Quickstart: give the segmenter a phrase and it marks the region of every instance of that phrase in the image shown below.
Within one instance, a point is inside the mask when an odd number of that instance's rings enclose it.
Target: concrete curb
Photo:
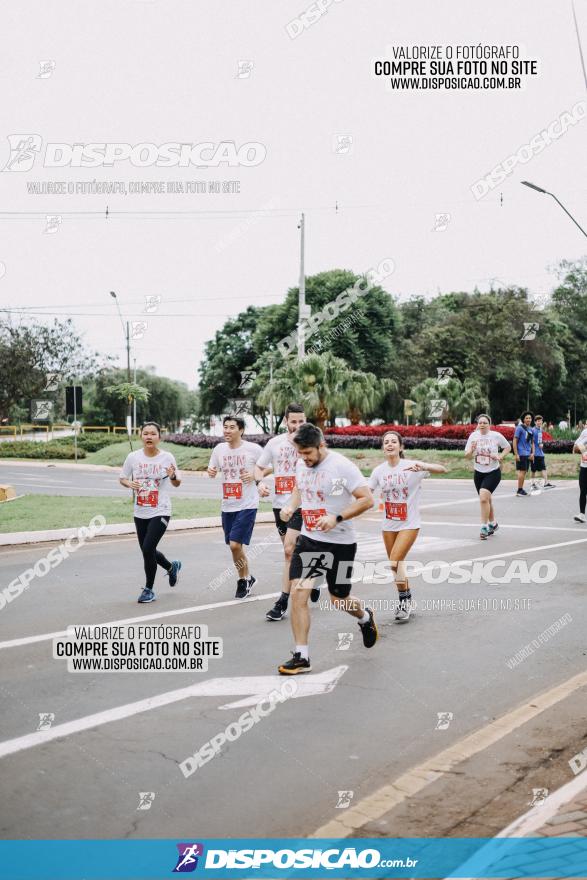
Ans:
[[[6,546],[61,541],[77,535],[79,527],[28,532],[6,533],[0,535],[0,546]],[[172,519],[168,527],[168,531],[175,531],[221,527],[221,516],[190,519]],[[105,537],[117,535],[127,535],[135,534],[135,528],[134,523],[107,524],[96,537]],[[274,523],[274,517],[272,513],[263,512],[257,514],[256,523]]]
[[[41,468],[56,467],[70,468],[77,471],[96,471],[120,473],[122,466],[116,466],[98,465],[87,463],[78,463],[67,461],[47,461],[15,459],[4,459],[0,458],[0,466],[33,467]],[[200,477],[207,477],[207,471],[195,471],[180,469],[182,478],[193,475]]]

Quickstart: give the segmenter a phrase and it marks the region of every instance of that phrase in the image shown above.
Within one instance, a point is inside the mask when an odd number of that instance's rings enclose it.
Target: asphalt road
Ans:
[[[388,584],[358,583],[353,593],[376,605],[380,639],[372,650],[364,649],[354,620],[340,612],[313,607],[311,640],[312,674],[298,678],[299,695],[282,703],[187,779],[178,765],[238,719],[263,693],[284,683],[274,673],[291,649],[289,622],[266,623],[263,616],[279,586],[281,551],[273,526],[257,526],[253,541],[256,593],[245,602],[235,602],[232,572],[214,589],[210,583],[228,567],[228,555],[219,530],[168,533],[162,545],[167,554],[184,562],[180,580],[174,591],[158,576],[158,603],[144,607],[135,604],[143,579],[135,538],[94,539],[1,609],[0,688],[2,699],[0,757],[4,795],[0,812],[0,834],[6,838],[97,838],[305,836],[342,813],[338,792],[351,791],[353,804],[473,731],[484,729],[493,719],[585,669],[585,577],[586,527],[572,523],[577,491],[574,483],[525,499],[514,499],[511,485],[502,483],[496,498],[500,530],[487,542],[478,541],[478,509],[471,484],[427,482],[423,502],[424,524],[411,558],[423,562],[503,557],[504,562],[549,560],[557,575],[548,583],[428,583],[421,575],[411,579],[418,610],[407,626],[394,625]],[[53,660],[51,635],[69,625],[116,622],[142,617],[145,624],[207,624],[210,636],[223,637],[224,657],[210,661],[208,672],[67,673],[64,660]],[[45,555],[51,545],[1,550],[3,587]],[[375,562],[384,558],[376,512],[357,520],[360,561]],[[515,753],[502,749],[491,777],[516,775]],[[450,816],[461,821],[474,811],[474,797],[455,797]],[[43,743],[37,730],[41,713],[50,713],[56,738]],[[533,639],[539,646],[519,664],[507,663]],[[549,639],[537,638],[565,614],[571,619]],[[543,720],[542,735],[554,748],[558,734]],[[140,792],[155,793],[149,809],[138,809]],[[473,791],[472,767],[458,781]],[[190,697],[171,692],[203,683]],[[452,715],[446,728],[438,728],[440,712]],[[426,836],[426,827],[415,825],[413,836]],[[463,608],[449,605],[462,599],[472,604]],[[501,809],[503,825],[515,817]],[[446,600],[444,607],[432,607],[431,600]],[[122,713],[113,710],[139,702]],[[443,799],[436,813],[449,808]]]

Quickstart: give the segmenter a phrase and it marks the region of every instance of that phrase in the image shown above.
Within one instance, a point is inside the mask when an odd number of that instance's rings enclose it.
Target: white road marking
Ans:
[[[344,838],[356,835],[357,830],[372,822],[379,820],[389,811],[454,769],[461,762],[487,749],[544,711],[567,697],[580,688],[587,686],[587,672],[582,672],[563,683],[523,703],[489,724],[467,736],[446,749],[403,774],[393,782],[382,787],[310,834],[309,838]]]
[[[213,696],[246,695],[244,699],[232,702],[218,708],[225,709],[254,705],[274,690],[278,690],[285,680],[281,675],[269,676],[216,678],[135,702],[116,707],[52,727],[47,730],[38,731],[0,743],[0,758],[27,749],[86,730],[165,706],[196,696],[207,697]],[[297,689],[294,698],[330,693],[349,667],[342,664],[310,678],[296,679]]]
[[[252,597],[242,600],[232,600],[204,605],[200,605],[142,616],[107,622],[95,625],[119,625],[175,616],[243,604],[277,597],[280,593],[276,592]],[[521,554],[541,552],[547,550],[587,543],[587,537],[579,539],[557,543],[523,548],[516,550],[467,559],[461,559],[450,562],[440,561],[434,561],[423,566],[416,574],[436,568],[448,568],[465,563],[515,557]],[[46,641],[67,634],[63,629],[62,631],[26,637],[0,642],[0,649],[24,646],[30,644]]]
[[[500,521],[499,526],[500,530],[505,529],[515,529],[541,531],[568,531],[577,532],[581,530],[580,523],[574,526],[562,527],[551,527],[534,524],[523,525],[519,524],[508,524]],[[462,528],[473,528],[479,530],[481,524],[477,523],[467,523],[459,521],[422,521],[422,525],[443,526],[448,526]]]

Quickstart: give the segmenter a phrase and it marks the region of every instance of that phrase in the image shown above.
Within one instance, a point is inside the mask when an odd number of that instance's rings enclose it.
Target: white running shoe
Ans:
[[[574,520],[581,523],[585,523],[586,522],[586,518],[585,514],[581,513],[574,515]]]
[[[409,600],[401,600],[396,611],[395,618],[395,622],[401,623],[405,623],[409,621],[411,613],[411,604]]]

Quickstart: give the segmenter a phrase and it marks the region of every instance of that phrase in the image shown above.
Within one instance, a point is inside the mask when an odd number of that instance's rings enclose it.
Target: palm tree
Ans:
[[[433,406],[432,401],[444,401],[442,420],[451,423],[456,421],[471,420],[473,411],[488,407],[488,402],[477,379],[467,379],[463,381],[453,376],[445,384],[431,378],[425,379],[412,389],[411,396],[416,402],[416,418],[422,423],[426,423],[432,418]]]
[[[358,425],[361,419],[375,412],[385,396],[398,388],[395,381],[387,378],[379,379],[372,373],[364,373],[357,371],[349,371],[349,377],[345,389],[348,405],[346,414],[352,425]]]
[[[293,400],[303,405],[307,413],[321,430],[332,412],[366,409],[365,402],[372,406],[376,405],[376,391],[377,379],[373,374],[349,369],[344,360],[327,352],[320,355],[310,355],[299,361],[289,360],[275,372],[272,385],[262,389],[257,396],[257,404],[267,407],[271,398],[277,410],[283,411],[289,402]]]

